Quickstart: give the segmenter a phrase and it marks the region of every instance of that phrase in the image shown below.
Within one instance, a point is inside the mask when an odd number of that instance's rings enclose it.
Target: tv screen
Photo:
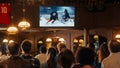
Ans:
[[[40,6],[40,10],[39,11],[40,13],[39,18],[40,16],[39,21],[39,26],[42,27],[74,27],[75,22],[74,24],[75,12],[75,8],[72,6]]]

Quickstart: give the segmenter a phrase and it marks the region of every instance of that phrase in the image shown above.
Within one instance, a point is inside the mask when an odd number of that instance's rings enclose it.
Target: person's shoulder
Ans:
[[[35,59],[34,57],[30,59],[30,61],[33,67],[38,68],[40,67],[40,62],[36,57]]]
[[[1,57],[0,55],[0,62],[8,59],[10,57],[6,55],[2,55]]]
[[[5,64],[7,63],[7,60],[3,60],[5,61],[0,61],[0,66]],[[2,67],[0,67],[0,68],[1,68]]]
[[[81,68],[81,65],[78,63],[76,63],[72,65],[71,68]]]
[[[96,67],[89,65],[84,65],[77,63],[74,64],[70,67],[73,68],[96,68]]]
[[[104,58],[102,62],[103,62],[103,63],[108,61],[112,59],[111,58],[109,55],[108,57]]]
[[[109,56],[104,59],[103,60],[101,64],[103,65],[101,66],[107,65],[112,62],[110,61],[112,60]]]
[[[38,59],[33,57],[31,60],[36,62],[40,62],[39,61]]]
[[[34,57],[37,58],[41,56],[41,54],[39,54]]]
[[[22,68],[32,68],[32,64],[30,62],[23,59],[19,57],[10,57],[10,58],[4,61],[0,62],[0,68],[6,68],[6,66],[10,67],[14,65],[15,66],[25,66]]]
[[[33,67],[32,63],[28,60],[20,58],[22,59],[22,63],[20,60],[21,65],[25,66],[22,68],[33,68]]]

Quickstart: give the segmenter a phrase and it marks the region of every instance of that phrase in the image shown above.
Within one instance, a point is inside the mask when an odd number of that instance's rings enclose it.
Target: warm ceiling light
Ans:
[[[81,39],[80,38],[79,43],[83,43],[84,41],[85,40]]]
[[[18,24],[18,28],[19,27],[23,30],[24,30],[30,27],[30,23],[28,21],[24,20],[22,21]]]
[[[73,42],[75,43],[78,43],[78,40],[76,39],[75,38]]]
[[[61,42],[64,42],[65,41],[64,38],[59,38],[60,43]]]
[[[42,41],[38,41],[39,44],[42,44],[44,42]]]
[[[10,40],[9,43],[13,43],[14,41],[15,40]]]
[[[51,38],[47,38],[46,41],[47,42],[52,42],[52,39]]]
[[[93,38],[96,39],[100,38],[99,37],[96,33]]]
[[[7,30],[9,35],[10,34],[16,34],[18,30],[16,27],[12,26],[13,27],[9,27]]]
[[[119,38],[118,40],[117,38],[117,42],[120,42]]]
[[[115,38],[120,39],[120,34],[117,34],[115,37]]]
[[[3,39],[3,43],[8,43],[8,39]]]

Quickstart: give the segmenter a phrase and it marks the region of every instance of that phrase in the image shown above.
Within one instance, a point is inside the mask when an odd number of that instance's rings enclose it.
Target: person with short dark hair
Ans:
[[[32,45],[31,42],[26,40],[25,42],[24,40],[21,46],[21,47],[24,52],[25,53],[21,55],[22,58],[26,60],[28,60],[33,64],[31,65],[35,68],[40,68],[40,64],[39,60],[33,57],[30,53]]]
[[[102,67],[100,68],[120,68],[120,42],[119,42],[116,40],[111,40],[110,42],[109,40],[108,48],[110,52],[110,55],[102,61]]]
[[[8,46],[9,52],[10,54],[14,56],[14,55],[18,55],[19,51],[19,45],[16,43],[10,43]]]
[[[21,49],[23,53],[25,53],[29,54],[31,50],[32,44],[28,41],[23,41],[21,45]]]
[[[47,48],[43,45],[39,48],[40,53],[46,53],[47,52]]]
[[[80,64],[87,65],[92,65],[94,61],[95,55],[95,53],[92,49],[88,48],[82,48],[78,51],[77,58],[77,59]]]
[[[45,63],[46,61],[47,63],[47,55],[46,54],[47,48],[43,45],[39,48],[40,54],[36,55],[35,58],[39,59],[39,60],[41,64],[41,65]]]
[[[58,62],[61,68],[71,68],[71,67],[75,60],[74,56],[72,52],[73,51],[71,51],[67,49],[63,50],[65,51],[60,52],[60,54],[58,56]]]
[[[86,67],[91,68],[95,67],[93,66],[95,59],[95,55],[96,55],[93,49],[84,47],[80,48],[77,52],[76,55],[75,59],[76,57],[76,64],[72,67],[75,68],[76,68],[77,65],[77,68],[85,68]]]
[[[7,60],[0,62],[0,68],[33,68],[31,63],[25,60],[20,57],[19,56],[19,45],[18,44],[13,42],[14,43],[10,43],[8,46],[9,51],[10,55],[10,59],[9,57]]]

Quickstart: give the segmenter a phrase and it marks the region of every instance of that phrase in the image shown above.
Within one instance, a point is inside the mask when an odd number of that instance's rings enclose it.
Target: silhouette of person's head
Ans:
[[[94,61],[95,55],[95,53],[93,49],[84,47],[80,49],[77,53],[76,58],[77,62],[78,62],[83,65],[92,65]]]
[[[22,46],[22,50],[26,53],[29,53],[31,49],[32,44],[30,43],[32,42],[27,41],[23,41],[22,45],[20,46]]]
[[[120,42],[119,42],[116,40],[111,40],[110,42],[109,40],[108,48],[110,52],[115,53],[120,52]]]
[[[70,68],[73,63],[74,63],[75,59],[73,54],[70,50],[66,49],[65,50],[61,52],[58,56],[58,63],[64,68]]]
[[[11,55],[18,55],[19,49],[19,45],[17,43],[13,42],[13,43],[8,44],[8,48]]]
[[[46,53],[47,49],[43,44],[39,49],[40,52],[42,53]]]

